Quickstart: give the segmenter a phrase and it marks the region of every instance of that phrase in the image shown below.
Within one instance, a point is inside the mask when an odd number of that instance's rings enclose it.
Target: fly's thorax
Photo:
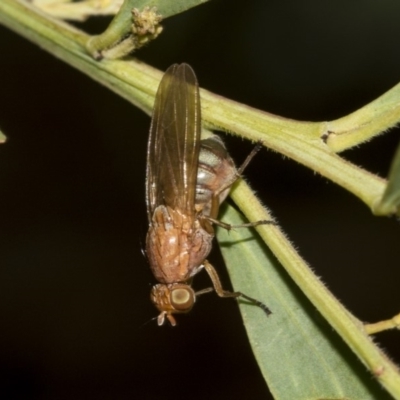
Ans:
[[[151,269],[156,279],[160,282],[167,284],[186,281],[197,273],[202,267],[203,262],[210,252],[213,236],[203,228],[200,222],[197,218],[191,216],[187,216],[180,211],[164,206],[158,206],[154,212],[147,236],[146,243],[146,249]]]
[[[230,185],[236,180],[236,169],[233,160],[229,155],[223,142],[219,136],[214,135],[209,138],[202,140],[199,157],[199,164],[197,176],[196,195],[196,205],[198,209],[202,209],[203,215],[210,215],[211,203],[212,198],[217,192],[220,204],[224,201],[228,194],[230,189]]]
[[[172,314],[181,313],[186,313],[190,311],[195,303],[196,297],[195,293],[189,285],[184,283],[175,283],[171,284],[158,284],[153,287],[150,296],[153,303],[160,312],[158,319],[158,325],[163,325],[166,317],[174,327],[176,324],[175,320]]]

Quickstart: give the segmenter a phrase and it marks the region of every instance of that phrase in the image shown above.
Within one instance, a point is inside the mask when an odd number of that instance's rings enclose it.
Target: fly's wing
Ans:
[[[201,123],[199,90],[196,77],[191,67],[186,64],[175,64],[168,68],[161,81],[156,96],[148,144],[147,163],[146,198],[148,217],[150,223],[155,209],[158,205],[165,205],[176,209],[178,208],[189,217],[194,215],[195,194],[200,146]]]

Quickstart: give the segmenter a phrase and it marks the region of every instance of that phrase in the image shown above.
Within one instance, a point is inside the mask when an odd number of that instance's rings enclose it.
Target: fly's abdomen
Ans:
[[[205,215],[210,215],[212,204],[212,198],[218,195],[219,204],[222,203],[229,193],[230,186],[236,179],[236,170],[233,161],[229,155],[223,142],[218,135],[213,135],[212,137],[202,140],[201,144],[197,177],[195,206]]]

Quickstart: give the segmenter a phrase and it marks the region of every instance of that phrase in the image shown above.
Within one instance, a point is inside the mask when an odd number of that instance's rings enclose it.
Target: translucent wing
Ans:
[[[155,209],[158,205],[164,205],[179,209],[189,217],[194,215],[195,194],[200,146],[201,123],[199,91],[196,76],[190,66],[186,64],[175,64],[168,68],[161,81],[156,96],[148,144],[147,165],[146,198],[148,217],[150,223]]]

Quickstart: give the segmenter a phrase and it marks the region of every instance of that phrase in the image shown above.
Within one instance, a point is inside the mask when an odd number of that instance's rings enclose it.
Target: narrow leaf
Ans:
[[[380,203],[374,211],[381,215],[396,214],[400,217],[400,142],[392,162],[389,174],[389,180],[387,186]]]
[[[2,132],[1,130],[0,133],[0,144],[5,142],[6,141],[6,137]]]
[[[252,229],[236,229],[229,232],[218,228],[217,237],[235,289],[240,291],[265,303],[271,310],[273,314],[268,317],[261,309],[241,301],[240,307],[253,351],[258,361],[260,368],[275,399],[299,400],[304,399],[387,399],[391,398],[370,375],[361,363],[297,287]],[[229,205],[222,220],[231,224],[239,224],[244,222],[243,217]]]

